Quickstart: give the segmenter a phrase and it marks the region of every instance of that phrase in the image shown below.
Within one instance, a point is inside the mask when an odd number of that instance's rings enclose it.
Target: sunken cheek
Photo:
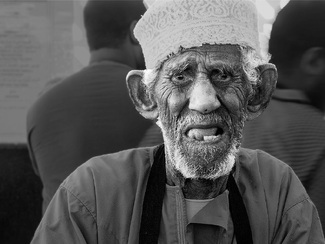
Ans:
[[[157,87],[156,92],[160,98],[159,106],[169,115],[167,116],[177,117],[179,114],[184,108],[187,103],[186,94],[183,90],[173,85],[171,81],[168,79],[166,79],[161,82],[161,85]]]
[[[187,101],[186,94],[178,91],[176,88],[175,91],[171,93],[171,94],[168,100],[168,105],[172,116],[178,116],[185,107],[187,103]]]
[[[240,114],[242,111],[243,106],[243,102],[240,97],[235,91],[234,89],[230,88],[224,93],[224,101],[225,105],[227,108],[231,113],[231,114],[240,115]]]

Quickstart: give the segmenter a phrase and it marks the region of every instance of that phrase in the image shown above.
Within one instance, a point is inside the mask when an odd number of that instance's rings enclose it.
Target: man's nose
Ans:
[[[215,89],[208,79],[203,81],[200,81],[194,86],[189,99],[189,109],[194,110],[203,114],[206,114],[211,112],[215,110],[220,107],[221,104],[217,96]]]

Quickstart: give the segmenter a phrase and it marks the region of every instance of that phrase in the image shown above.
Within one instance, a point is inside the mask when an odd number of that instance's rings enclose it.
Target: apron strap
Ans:
[[[228,178],[227,184],[227,188],[229,192],[229,207],[234,227],[234,231],[236,238],[237,243],[240,244],[251,244],[253,243],[251,230],[249,220],[245,206],[237,185],[234,178],[232,173],[231,173]]]
[[[143,205],[139,238],[139,244],[151,244],[158,243],[162,210],[163,200],[165,192],[166,176],[165,162],[164,145],[160,145],[154,157],[154,161],[150,171],[145,194]],[[237,185],[232,174],[228,176],[227,188],[229,192],[229,207],[234,226],[234,231],[236,238],[238,244],[249,244],[253,243],[251,230],[247,213],[245,206]]]
[[[165,161],[164,146],[163,144],[158,147],[158,149],[155,154],[153,164],[151,168],[146,188],[143,205],[139,238],[139,244],[151,244],[158,243],[158,238],[160,230],[160,226],[162,211],[163,200],[165,192],[166,176]]]

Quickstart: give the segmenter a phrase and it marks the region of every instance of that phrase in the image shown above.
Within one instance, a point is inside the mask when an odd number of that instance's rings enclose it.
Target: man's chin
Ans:
[[[219,150],[206,150],[195,152],[187,153],[189,152],[181,153],[180,149],[175,151],[175,162],[174,166],[176,170],[182,174],[184,178],[197,179],[206,179],[213,180],[230,173],[234,165],[237,151],[237,147],[235,146],[226,151],[228,152],[221,154]]]

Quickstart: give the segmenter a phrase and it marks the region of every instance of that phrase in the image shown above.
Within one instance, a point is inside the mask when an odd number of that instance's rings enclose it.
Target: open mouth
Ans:
[[[201,127],[203,128],[195,127],[187,130],[186,135],[189,138],[198,141],[204,141],[211,142],[218,141],[223,134],[224,134],[224,130],[220,127],[211,127],[207,128]]]

